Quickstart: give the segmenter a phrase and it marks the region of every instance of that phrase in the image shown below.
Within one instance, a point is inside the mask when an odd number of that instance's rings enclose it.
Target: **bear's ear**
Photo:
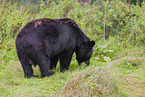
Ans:
[[[95,41],[90,41],[89,44],[90,49],[91,48],[95,45]]]

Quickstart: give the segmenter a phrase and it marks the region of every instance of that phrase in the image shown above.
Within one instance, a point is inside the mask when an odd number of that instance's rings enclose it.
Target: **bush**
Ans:
[[[23,7],[19,8],[17,7],[17,3],[14,3],[14,5],[11,5],[11,3],[6,3],[4,4],[0,4],[0,18],[1,16],[0,23],[0,28],[1,36],[0,34],[1,42],[2,46],[3,44],[3,42],[8,39],[9,40],[17,35],[16,33],[18,33],[21,29],[28,21],[28,20],[30,17],[27,12],[29,10],[25,10],[25,8]]]

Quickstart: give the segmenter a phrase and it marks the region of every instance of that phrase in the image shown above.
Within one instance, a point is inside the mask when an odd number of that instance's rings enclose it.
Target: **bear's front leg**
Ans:
[[[57,55],[55,56],[53,58],[52,57],[50,61],[51,61],[50,69],[52,70],[54,67],[55,69],[59,58],[59,55]]]
[[[60,54],[60,71],[63,72],[64,72],[64,71],[69,69],[69,67],[72,57],[74,51],[72,50],[68,50],[63,52]]]

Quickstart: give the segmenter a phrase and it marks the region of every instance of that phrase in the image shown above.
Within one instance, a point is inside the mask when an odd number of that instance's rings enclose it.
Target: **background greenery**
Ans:
[[[129,0],[83,0],[87,2],[79,2],[82,0],[1,0],[0,7],[0,96],[4,97],[11,96],[19,97],[24,96],[55,96],[66,97],[71,96],[81,97],[96,96],[103,97],[107,96],[114,97],[145,97],[145,31],[145,5],[143,0],[131,0],[129,3]],[[75,59],[75,54],[73,57],[70,68],[69,70],[63,73],[59,72],[59,62],[56,69],[54,70],[55,74],[49,77],[43,78],[35,78],[27,79],[23,77],[23,71],[16,54],[15,43],[15,39],[17,34],[28,21],[39,18],[45,18],[54,18],[52,19],[67,17],[73,19],[77,23],[87,36],[96,41],[96,44],[94,48],[94,53],[92,57],[90,66],[83,65],[79,67]],[[34,67],[35,76],[36,75],[40,76],[39,67]]]

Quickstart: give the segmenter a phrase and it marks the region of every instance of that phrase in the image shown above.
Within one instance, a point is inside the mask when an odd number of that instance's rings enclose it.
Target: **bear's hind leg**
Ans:
[[[37,61],[40,68],[41,73],[41,77],[44,77],[52,75],[54,72],[52,71],[50,71],[50,63],[51,63],[49,58],[44,55],[43,53],[39,53],[39,55],[38,53],[39,57]]]
[[[33,72],[32,65],[28,63],[30,62],[26,59],[20,59],[20,63],[21,62],[24,73],[24,77],[26,78],[30,78],[33,77]]]

